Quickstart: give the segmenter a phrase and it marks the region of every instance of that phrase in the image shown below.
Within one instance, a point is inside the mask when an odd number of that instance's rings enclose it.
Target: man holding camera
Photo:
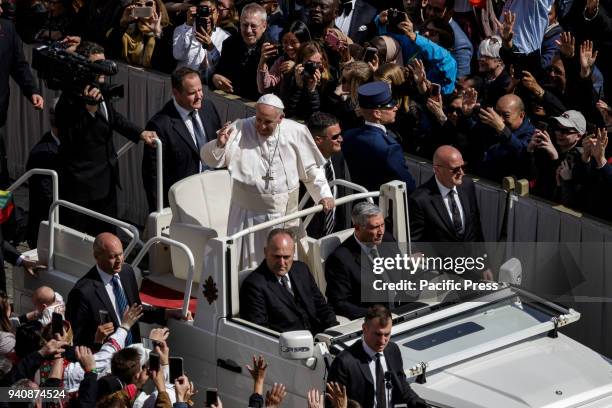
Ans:
[[[61,95],[55,110],[60,145],[59,149],[61,166],[60,173],[60,195],[64,199],[90,209],[113,217],[117,217],[117,202],[116,187],[119,183],[118,160],[113,141],[113,130],[135,143],[142,139],[147,145],[155,146],[156,133],[144,130],[129,121],[114,109],[112,104],[105,97],[107,87],[104,76],[100,75],[98,79],[100,87],[87,85],[81,94],[65,91]],[[100,232],[109,231],[110,225],[71,211],[66,211],[64,220],[74,228],[95,235]],[[103,48],[94,43],[84,42],[77,48],[77,52],[87,58],[90,62],[101,61],[105,59]]]
[[[204,0],[199,2],[197,6],[191,6],[187,12],[187,21],[175,29],[173,36],[173,56],[178,61],[177,68],[187,67],[199,71],[202,79],[205,83],[209,82],[221,56],[223,41],[229,37],[229,33],[215,25],[218,18],[218,9],[215,0]]]

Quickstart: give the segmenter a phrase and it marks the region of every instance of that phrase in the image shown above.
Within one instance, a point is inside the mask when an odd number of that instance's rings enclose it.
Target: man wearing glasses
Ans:
[[[187,12],[186,22],[175,29],[173,35],[173,56],[178,61],[177,68],[186,67],[199,71],[204,82],[208,84],[221,56],[223,42],[231,35],[216,25],[219,13],[216,0],[195,1]]]
[[[399,180],[406,183],[407,192],[411,193],[415,188],[415,182],[408,170],[401,147],[397,140],[398,135],[384,126],[395,122],[396,113],[398,108],[397,103],[393,98],[388,84],[381,81],[361,85],[358,89],[358,101],[361,112],[365,120],[364,126],[346,131],[344,135],[344,142],[342,146],[342,151],[347,162],[352,181],[365,187],[370,191],[378,191],[381,185],[394,180]]]
[[[223,52],[216,70],[212,78],[212,85],[216,88],[254,101],[258,99],[260,95],[257,86],[257,70],[261,52],[262,38],[267,26],[267,16],[266,11],[260,4],[250,3],[243,8],[240,19],[240,34],[235,34],[229,37],[223,44]]]
[[[483,242],[484,240],[474,186],[472,181],[465,177],[465,163],[459,150],[449,145],[443,145],[435,151],[433,159],[434,175],[425,183],[417,188],[409,197],[410,235],[413,242],[423,242],[427,243],[442,242],[458,243],[467,242]],[[460,256],[469,256],[470,247],[450,246],[443,250],[453,251],[465,249]],[[482,278],[492,280],[492,273],[488,269],[482,272]],[[441,250],[440,247],[433,250]]]
[[[337,118],[332,115],[322,112],[315,112],[309,118],[306,124],[318,149],[325,160],[323,167],[325,171],[325,176],[328,183],[340,179],[348,179],[344,157],[341,150],[341,146],[343,141],[342,132]],[[319,239],[318,238],[346,228],[346,221],[345,206],[340,206],[326,213],[316,213],[307,227],[308,236]],[[346,195],[344,188],[337,186],[330,186],[334,200]],[[311,200],[304,208],[312,206]],[[305,188],[301,188],[301,193],[305,192]]]

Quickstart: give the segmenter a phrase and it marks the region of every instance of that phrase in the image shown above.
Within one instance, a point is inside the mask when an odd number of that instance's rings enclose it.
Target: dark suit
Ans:
[[[68,295],[66,307],[66,319],[71,322],[75,345],[85,345],[91,348],[94,344],[94,340],[97,327],[101,324],[99,310],[107,310],[116,329],[121,323],[117,318],[113,305],[98,271],[95,265],[86,275],[79,279]],[[129,305],[136,303],[141,304],[138,288],[132,267],[128,264],[124,264],[119,274],[120,280]],[[149,307],[144,309],[144,314],[140,321],[147,323],[165,324],[164,315],[165,309]],[[140,333],[138,323],[131,327],[132,341],[135,343],[140,341]]]
[[[116,189],[119,184],[118,158],[113,141],[113,130],[118,131],[121,135],[137,144],[142,129],[129,121],[113,108],[112,103],[106,102],[108,119],[103,116],[100,105],[93,117],[86,109],[85,104],[78,98],[63,92],[56,106],[56,119],[60,144],[59,150],[62,167],[60,177],[60,196],[64,199],[105,214],[116,217],[117,210]],[[86,230],[93,235],[103,231],[109,231],[108,226],[81,216],[65,212],[70,215],[70,224],[81,230]]]
[[[10,90],[9,85],[9,75],[16,81],[25,97],[30,98],[32,94],[35,94],[39,92],[34,80],[29,66],[23,54],[22,43],[18,35],[12,22],[4,18],[0,18],[0,127],[4,127],[7,117]]]
[[[223,42],[223,51],[215,72],[229,79],[232,83],[233,93],[251,101],[257,100],[261,95],[258,90],[256,78],[258,66],[260,58],[261,47],[264,37],[263,35],[254,48],[249,49],[244,42],[240,33],[232,35]]]
[[[162,142],[163,156],[163,180],[164,206],[168,206],[168,191],[173,184],[186,177],[199,173],[201,160],[199,150],[175,106],[174,101],[170,99],[161,111],[154,115],[147,124],[146,129],[154,131]],[[145,146],[142,165],[142,176],[150,212],[156,211],[157,186],[157,174],[156,149]],[[211,102],[203,100],[203,107],[198,112],[201,123],[204,129],[207,141],[216,140],[216,131],[221,128],[220,120],[217,110]]]
[[[470,178],[464,177],[462,185],[457,187],[458,197],[462,207],[464,216],[464,232],[461,237],[455,230],[434,176],[432,176],[427,182],[416,189],[409,198],[410,232],[413,241],[430,242],[484,242],[474,185]]]
[[[356,0],[355,2],[348,35],[356,44],[362,44],[374,37],[377,33],[376,28],[373,21],[377,14],[377,9],[364,0]]]
[[[313,217],[307,228],[307,232],[308,236],[318,239],[325,235],[325,212],[319,212],[313,216]],[[346,179],[347,177],[344,157],[341,152],[331,156],[332,167],[333,167],[335,179]],[[333,232],[344,230],[346,227],[346,204],[335,208],[335,223]],[[346,195],[346,191],[342,186],[337,186],[337,193],[335,198],[337,199]],[[301,195],[306,191],[305,187],[301,183],[300,190]],[[304,206],[307,208],[313,205],[312,199]]]
[[[343,138],[342,151],[347,162],[352,181],[365,187],[370,191],[378,191],[381,185],[390,181],[399,180],[406,183],[407,192],[411,193],[415,188],[415,182],[408,170],[401,146],[381,129],[373,126],[365,125],[364,126],[344,132]]]
[[[362,287],[366,290],[372,287],[372,281],[383,277],[371,273],[372,266],[368,257],[368,270],[362,273],[362,256],[366,257],[354,235],[352,235],[335,250],[327,259],[325,263],[326,295],[330,304],[334,309],[335,313],[353,320],[365,316],[367,309],[374,304],[384,302],[367,302],[362,300]],[[394,257],[399,251],[390,233],[386,233],[383,239],[383,245],[378,246],[379,256],[384,257]],[[373,280],[362,281],[362,276],[369,276]],[[389,307],[394,305],[385,302],[385,306]]]
[[[52,180],[50,176],[37,175],[30,178],[29,193],[29,209],[27,239],[30,248],[35,248],[37,244],[38,229],[41,221],[48,219],[48,214],[50,206],[53,200],[53,189]],[[26,170],[30,170],[36,168],[48,169],[59,171],[60,167],[59,152],[59,146],[50,131],[45,133],[41,139],[32,149],[29,154],[26,166]]]
[[[375,390],[374,381],[369,366],[370,359],[363,347],[362,340],[358,340],[351,346],[342,352],[333,360],[327,382],[338,382],[346,386],[348,398],[356,401],[364,408],[373,408],[375,397]],[[387,370],[391,373],[392,393],[392,404],[406,403],[410,407],[425,407],[423,400],[416,395],[409,385],[404,371],[402,357],[398,346],[394,342],[389,342],[383,352],[387,366]]]
[[[280,332],[299,330],[309,330],[314,334],[321,332],[327,328],[337,324],[336,317],[331,307],[327,304],[306,264],[295,260],[288,273],[295,298],[281,285],[278,278],[268,267],[265,260],[244,281],[240,289],[240,315],[244,319]]]
[[[434,176],[432,176],[427,182],[418,188],[409,196],[410,231],[412,240],[415,244],[416,250],[430,256],[453,257],[461,257],[470,256],[479,257],[484,255],[484,249],[481,244],[484,240],[474,186],[472,181],[464,176],[462,185],[457,187],[457,192],[464,216],[464,232],[460,236],[455,230]],[[475,270],[466,272],[465,276],[472,279],[480,279],[480,274]],[[426,243],[440,243],[452,243],[433,247]],[[425,243],[419,246],[419,242]],[[455,272],[449,270],[445,272]]]

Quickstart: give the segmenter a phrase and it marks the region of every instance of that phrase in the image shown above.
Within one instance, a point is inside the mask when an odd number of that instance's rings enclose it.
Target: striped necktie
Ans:
[[[128,302],[124,291],[120,284],[119,277],[118,275],[114,275],[111,281],[112,283],[115,299],[119,322],[121,322],[122,317],[124,312],[128,307]],[[128,331],[125,342],[125,346],[132,344],[132,336],[131,331]]]
[[[325,235],[329,235],[334,231],[335,223],[335,207],[325,214],[324,223],[324,231]],[[334,180],[334,176],[333,171],[331,159],[326,162],[324,167],[325,171],[325,175],[328,183]],[[331,187],[332,193],[336,200],[335,186]]]

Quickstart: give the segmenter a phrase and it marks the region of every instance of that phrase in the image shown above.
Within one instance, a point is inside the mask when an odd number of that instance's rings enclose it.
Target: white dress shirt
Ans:
[[[289,275],[289,272],[286,272],[288,273],[284,276],[287,276],[288,280],[287,281],[288,287],[292,292],[293,290],[291,282]],[[282,281],[282,277],[277,276],[277,279],[280,285],[284,288]]]
[[[436,177],[436,182],[440,191],[445,206],[449,215],[451,222],[453,219],[448,194],[452,190],[448,188],[440,183]],[[463,227],[463,230],[465,230],[465,219],[463,209],[461,203],[459,199],[458,192],[455,186],[453,188],[454,192],[455,190],[454,199],[460,213],[461,223]]]
[[[197,150],[198,145],[194,130],[195,126],[199,126],[201,130],[205,140],[207,140],[206,132],[201,122],[199,114],[194,115],[198,123],[193,123],[192,116],[190,117],[191,111],[185,109],[179,105],[173,97],[173,101],[174,105],[182,119],[190,134],[195,147]],[[203,165],[200,159],[199,168],[200,173],[203,169]],[[204,146],[200,146],[201,149]]]
[[[362,345],[365,352],[370,359],[368,366],[372,375],[373,382],[375,391],[374,396],[373,407],[377,407],[376,400],[376,360],[375,355],[377,352],[371,349],[362,338]],[[385,357],[382,351],[380,359],[383,371],[383,372],[387,372],[388,368]],[[393,406],[390,404],[391,390],[385,387],[385,395],[387,402],[387,406],[390,407]]]
[[[383,130],[385,133],[386,135],[387,131],[387,130],[385,126],[381,124],[376,123],[367,121],[365,121],[365,125],[376,127]]]
[[[118,322],[121,322],[122,316],[123,311],[119,311],[117,308],[117,303],[115,297],[114,291],[113,290],[112,279],[114,275],[109,274],[100,269],[101,268],[96,264],[96,268],[102,280],[105,289],[110,299],[113,306],[113,313],[114,311]],[[120,279],[119,280],[119,284],[121,288],[125,291],[122,286]],[[109,313],[112,311],[108,311]],[[127,300],[127,293],[126,298]]]
[[[229,37],[229,33],[219,27],[215,27],[212,33],[211,38],[213,45],[213,49],[209,51],[203,47],[201,43],[195,38],[194,26],[183,24],[175,28],[173,35],[173,57],[178,61],[177,68],[188,67],[199,71],[204,59],[208,59],[208,68],[211,72],[218,62],[221,54],[223,41]]]
[[[335,18],[335,24],[337,28],[341,30],[344,34],[348,36],[352,19],[354,13],[355,1],[357,0],[352,0],[352,8],[349,14],[345,16],[346,15],[342,14],[339,16]]]

